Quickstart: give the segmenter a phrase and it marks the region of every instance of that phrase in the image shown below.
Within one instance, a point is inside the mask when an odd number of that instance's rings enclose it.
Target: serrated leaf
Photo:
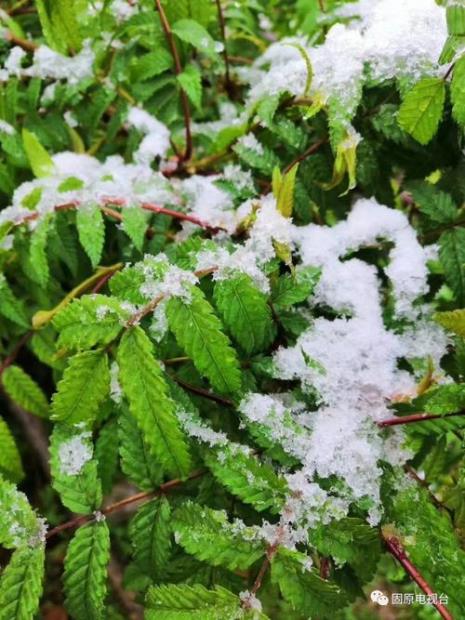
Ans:
[[[4,370],[1,379],[4,388],[9,397],[21,407],[27,411],[43,418],[48,418],[49,414],[49,404],[46,397],[41,388],[23,369],[16,365],[12,365]]]
[[[284,598],[291,604],[292,608],[299,611],[306,616],[328,618],[334,617],[334,611],[347,605],[347,598],[337,585],[323,579],[313,570],[305,570],[305,563],[308,558],[304,554],[280,547],[272,562],[271,573],[272,581],[278,584]]]
[[[425,145],[433,138],[437,131],[442,116],[445,99],[445,84],[443,78],[423,78],[406,95],[399,110],[398,120],[401,127],[423,145]]]
[[[39,543],[43,536],[43,524],[31,506],[25,494],[18,490],[15,484],[0,476],[0,543],[4,548],[12,549],[34,544]]]
[[[167,315],[169,326],[179,344],[193,361],[200,374],[208,378],[214,388],[223,393],[237,393],[241,387],[241,378],[238,360],[229,340],[222,331],[222,326],[212,307],[200,289],[192,286],[190,302],[180,298],[171,298],[167,304]]]
[[[115,339],[121,331],[124,320],[128,318],[129,314],[121,308],[120,302],[114,298],[98,294],[86,295],[79,299],[74,300],[57,313],[53,319],[53,326],[59,333],[57,346],[73,349],[89,349],[97,345],[107,345]]]
[[[166,584],[157,587],[153,586],[149,589],[146,600],[147,609],[146,614],[146,620],[224,620],[228,618],[248,617],[241,612],[241,601],[236,595],[220,586],[216,586],[212,591],[199,584],[190,585],[184,584]]]
[[[181,40],[190,44],[202,53],[213,58],[217,58],[218,54],[214,41],[208,31],[198,22],[192,19],[181,19],[172,24],[172,32]]]
[[[30,241],[29,252],[29,259],[31,274],[36,282],[42,287],[45,288],[48,282],[50,273],[46,249],[47,249],[47,242],[50,225],[50,219],[47,217],[40,222],[34,231]]]
[[[119,453],[118,449],[119,445],[116,419],[112,418],[101,428],[95,446],[95,456],[98,466],[98,476],[101,481],[103,494],[105,495],[111,491],[113,485],[113,481],[118,467]]]
[[[444,232],[441,236],[439,241],[440,247],[439,254],[441,262],[444,268],[445,277],[455,294],[457,301],[460,305],[465,305],[465,230],[461,228],[456,229]]]
[[[453,222],[457,218],[458,210],[452,198],[448,193],[438,190],[433,186],[426,183],[422,183],[414,186],[411,190],[412,196],[416,204],[419,208],[421,212],[425,214],[428,218],[436,222],[445,224]]]
[[[10,429],[4,419],[0,416],[0,444],[1,448],[0,453],[0,474],[4,476],[9,480],[16,483],[20,482],[24,476],[24,472],[19,452],[14,438]]]
[[[308,266],[309,267],[297,267],[293,274],[287,274],[278,278],[276,282],[272,284],[272,302],[274,307],[278,309],[283,309],[308,300],[313,292],[321,276],[321,272],[320,268]]]
[[[159,364],[154,357],[153,346],[143,330],[138,327],[127,330],[121,340],[118,350],[118,362],[120,370],[120,379],[125,394],[129,402],[130,411],[137,421],[152,452],[165,471],[175,476],[184,477],[188,475],[191,466],[189,453],[185,439],[175,415],[174,404],[169,397],[169,391]],[[134,374],[134,368],[138,368],[138,372]]]
[[[309,532],[309,541],[324,557],[333,557],[338,564],[346,562],[350,564],[359,578],[365,583],[372,578],[381,555],[381,549],[379,533],[377,529],[370,526],[360,518],[348,517],[333,521],[328,524],[322,524]]]
[[[242,450],[240,445],[231,444],[207,451],[204,458],[207,465],[214,475],[230,492],[238,497],[244,502],[252,505],[256,510],[261,511],[269,509],[272,513],[279,513],[286,501],[288,490],[285,480],[277,475],[271,466],[261,462],[254,456]]]
[[[193,65],[188,65],[177,77],[178,82],[186,93],[191,102],[197,109],[201,109],[202,103],[202,83],[201,79],[202,77],[200,71]]]
[[[149,491],[154,489],[160,485],[163,477],[163,468],[159,465],[150,452],[149,448],[144,438],[143,433],[136,420],[124,406],[123,407],[118,419],[119,448],[121,460],[121,468],[128,478],[141,489],[145,491]]]
[[[131,65],[131,75],[134,81],[146,80],[156,76],[171,68],[173,64],[173,58],[169,51],[162,48],[160,48],[155,51],[136,57]]]
[[[15,297],[3,274],[0,274],[0,314],[15,323],[23,327],[29,327],[29,322],[25,311],[23,302]]]
[[[215,284],[214,295],[215,304],[220,312],[224,322],[232,336],[241,346],[247,354],[263,350],[269,345],[273,337],[273,321],[270,308],[267,302],[266,295],[256,288],[251,278],[245,274],[241,274],[230,279],[220,280]]]
[[[147,230],[147,214],[136,206],[131,208],[126,208],[123,212],[123,218],[122,227],[124,231],[129,237],[135,246],[140,251],[142,251],[145,239],[145,235]]]
[[[246,527],[236,528],[229,522],[225,511],[220,511],[201,506],[191,501],[188,501],[174,511],[173,526],[176,542],[182,546],[188,553],[200,560],[205,561],[214,566],[222,565],[231,570],[246,569],[264,555],[265,551],[264,544],[254,539],[255,535],[254,529]]]
[[[93,443],[89,432],[82,431],[56,424],[50,439],[50,462],[53,488],[57,491],[64,506],[73,512],[79,514],[90,514],[100,506],[102,499],[102,489],[98,474],[98,464],[93,458]]]
[[[105,225],[102,213],[97,205],[92,208],[81,208],[77,210],[76,219],[77,228],[80,242],[94,267],[97,266],[101,258],[105,240]]]
[[[106,583],[107,579],[107,567],[110,557],[110,539],[108,526],[104,520],[80,527],[69,544],[65,560],[64,587],[66,598],[66,608],[75,620],[101,620],[105,618],[104,605],[107,589]]]
[[[465,54],[455,63],[451,85],[452,113],[455,120],[461,125],[465,125]]]
[[[438,323],[443,327],[452,332],[462,337],[465,337],[465,309],[459,309],[457,310],[441,312],[436,313],[433,318]]]
[[[171,510],[169,501],[162,496],[147,503],[140,507],[132,519],[129,526],[129,532],[133,549],[134,560],[141,570],[155,581],[161,580],[170,557],[172,544],[171,537],[172,533],[171,524]]]
[[[45,544],[40,544],[34,547],[21,547],[14,552],[9,563],[2,573],[0,580],[0,620],[30,620],[36,616],[43,587],[45,552]]]
[[[409,559],[430,585],[434,592],[443,593],[448,596],[448,603],[447,608],[452,617],[462,617],[465,611],[465,597],[462,586],[465,569],[465,552],[460,547],[448,514],[432,504],[428,493],[418,485],[408,485],[388,502],[386,517],[388,522],[395,523],[402,544],[408,554]]]
[[[298,172],[298,164],[293,166],[290,170],[279,178],[275,174],[273,177],[273,192],[276,199],[278,211],[285,217],[289,218],[292,216],[294,201],[294,192],[297,170]]]
[[[33,174],[38,178],[49,176],[55,171],[55,166],[52,159],[40,142],[35,134],[24,128],[22,131],[22,135],[23,145],[31,167]]]
[[[455,413],[465,409],[465,385],[459,384],[448,384],[435,387],[429,390],[419,397],[414,400],[412,404],[421,411],[431,414],[440,414]]]
[[[77,424],[82,422],[91,425],[97,416],[100,404],[106,399],[109,393],[110,379],[107,355],[101,350],[79,353],[71,357],[62,377],[57,386],[57,390],[52,399],[52,406],[51,415],[52,419],[70,424]]]

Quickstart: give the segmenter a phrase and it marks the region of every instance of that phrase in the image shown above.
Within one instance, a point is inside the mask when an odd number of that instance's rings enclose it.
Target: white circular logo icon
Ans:
[[[389,604],[389,599],[383,592],[378,590],[375,590],[371,592],[370,596],[371,600],[381,606],[385,606]]]

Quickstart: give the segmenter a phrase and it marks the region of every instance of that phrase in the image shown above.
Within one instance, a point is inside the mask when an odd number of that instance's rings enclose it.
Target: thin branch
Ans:
[[[26,39],[21,38],[13,34],[13,33],[9,31],[3,36],[6,40],[23,49],[28,52],[33,52],[39,47],[34,42]]]
[[[278,542],[276,542],[271,545],[267,549],[265,558],[260,568],[253,585],[251,591],[251,595],[255,596],[261,587],[264,577],[270,566],[274,556],[276,554],[278,547]]]
[[[168,20],[160,0],[155,0],[156,6],[160,16],[160,20],[169,46],[172,54],[175,66],[175,73],[178,77],[182,72],[182,67],[171,27]],[[189,102],[184,88],[180,87],[181,98],[181,102],[183,110],[186,141],[186,147],[183,156],[184,161],[188,160],[192,157],[193,148],[191,126],[191,115]]]
[[[224,46],[223,53],[224,60],[225,64],[225,83],[226,89],[231,95],[232,88],[232,84],[230,76],[230,72],[229,59],[227,50],[226,27],[224,14],[221,3],[221,0],[216,0],[216,3],[221,33],[223,45]]]
[[[32,336],[34,332],[30,330],[23,335],[16,345],[13,350],[3,361],[0,365],[0,377],[7,368],[14,363],[19,353],[23,347],[28,341]]]
[[[420,413],[397,417],[384,420],[376,423],[381,428],[382,428],[400,425],[409,424],[427,421],[431,420],[448,418],[458,416],[465,416],[465,411],[460,412],[440,415],[441,414],[432,414]]]
[[[152,203],[145,202],[140,204],[141,209],[155,213],[168,216],[181,221],[186,221],[205,229],[214,234],[225,229],[218,226],[213,226],[197,217],[193,215],[181,212]],[[111,197],[104,197],[101,202],[100,207],[105,214],[122,222],[123,217],[120,213],[109,207],[114,206],[123,207],[127,204],[125,200]],[[78,209],[81,205],[79,201],[75,201],[56,205],[54,208],[55,211],[63,211],[67,210]],[[31,212],[14,224],[18,226],[27,222],[36,220],[39,216],[39,212]]]
[[[119,511],[132,504],[160,496],[183,484],[187,481],[193,480],[203,476],[206,472],[200,469],[194,471],[185,479],[174,479],[163,484],[157,489],[153,491],[139,493],[123,499],[108,506],[100,511],[100,515],[106,516]],[[46,538],[47,540],[69,529],[74,529],[87,523],[95,520],[96,515],[81,515],[72,519],[53,528],[47,532]]]
[[[397,537],[388,535],[383,535],[384,541],[388,550],[397,560],[402,566],[408,574],[417,584],[423,591],[426,595],[431,596],[435,594],[425,579],[409,559],[406,552]],[[444,620],[453,620],[453,618],[442,602],[432,600],[434,601],[432,603],[436,608],[439,613]]]
[[[173,380],[179,385],[189,391],[197,395],[210,400],[219,404],[230,407],[233,407],[234,405],[233,401],[227,399],[208,390],[191,384],[187,382],[175,375],[170,375]]]
[[[293,167],[307,158],[319,150],[323,145],[327,143],[327,138],[322,138],[313,144],[308,148],[304,152],[298,156],[289,164],[285,167],[283,172],[286,173],[290,171]]]

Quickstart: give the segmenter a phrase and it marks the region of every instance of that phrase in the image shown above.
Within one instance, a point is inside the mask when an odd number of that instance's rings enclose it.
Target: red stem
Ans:
[[[440,415],[441,414],[434,414],[418,413],[405,416],[397,417],[384,420],[377,423],[377,425],[381,428],[427,421],[431,420],[447,418],[457,416],[461,416],[465,415],[465,410],[460,412]]]
[[[205,470],[196,470],[189,475],[186,479],[174,479],[163,484],[156,490],[147,492],[143,492],[130,496],[112,504],[101,510],[101,514],[106,516],[121,510],[127,506],[140,501],[154,498],[164,494],[172,489],[177,487],[188,481],[201,477],[205,474]],[[72,519],[53,528],[47,532],[46,538],[47,540],[64,531],[69,529],[73,529],[95,520],[95,515],[81,515]]]
[[[175,64],[175,71],[176,77],[182,73],[182,67],[172,30],[160,0],[155,0],[156,6],[160,16],[160,20]],[[186,142],[186,147],[182,159],[185,161],[191,158],[193,150],[191,127],[191,116],[189,102],[185,91],[181,86],[180,90],[184,119]]]
[[[12,364],[13,364],[22,348],[33,335],[32,329],[22,336],[13,350],[3,361],[0,365],[0,377],[7,368]]]
[[[181,221],[187,221],[191,223],[207,230],[214,234],[225,229],[221,227],[215,227],[195,216],[157,205],[153,203],[147,203],[145,202],[140,205],[142,209],[158,214],[169,216]],[[101,208],[108,215],[121,221],[122,217],[120,213],[110,209],[108,205],[114,205],[124,207],[127,201],[121,199],[108,197],[102,200]],[[80,203],[78,201],[61,204],[55,206],[56,211],[66,210],[79,208]],[[40,213],[33,212],[24,217],[17,225],[37,219]]]
[[[426,595],[430,596],[435,594],[425,579],[416,567],[412,564],[400,542],[395,536],[384,536],[384,541],[388,550],[397,560],[402,566],[408,574],[417,584],[423,591]],[[453,617],[441,602],[437,601],[432,603],[436,608],[443,619],[447,620],[453,620]]]

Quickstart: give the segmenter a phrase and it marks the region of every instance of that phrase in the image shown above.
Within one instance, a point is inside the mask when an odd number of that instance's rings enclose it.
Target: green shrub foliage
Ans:
[[[145,618],[152,620],[375,619],[385,603],[403,602],[401,618],[464,618],[465,431],[465,157],[465,0],[4,0],[0,12],[0,469],[0,620],[69,617],[75,620]]]

